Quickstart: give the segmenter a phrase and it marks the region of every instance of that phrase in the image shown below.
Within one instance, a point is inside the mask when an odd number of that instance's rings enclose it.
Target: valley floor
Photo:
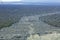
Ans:
[[[43,22],[39,20],[39,15],[35,15],[33,16],[23,16],[19,22],[14,24],[11,26],[6,28],[2,28],[0,31],[0,39],[8,39],[13,40],[17,39],[22,40],[34,40],[32,39],[36,40],[34,39],[38,40],[36,39],[36,35],[39,40],[40,40],[40,35],[42,38],[41,40],[45,40],[43,39],[49,40],[50,40],[52,35],[52,39],[54,37],[55,39],[55,35],[59,35],[60,37],[59,32],[60,34],[60,28],[56,27],[54,27]],[[53,33],[55,32],[59,34],[57,34]],[[48,39],[45,38],[45,36],[48,38]],[[49,35],[49,39],[48,37]],[[53,35],[54,35],[54,36],[53,37]],[[34,38],[33,39],[33,37],[34,37]]]

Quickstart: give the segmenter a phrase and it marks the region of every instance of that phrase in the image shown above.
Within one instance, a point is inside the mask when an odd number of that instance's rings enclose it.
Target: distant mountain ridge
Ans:
[[[35,2],[0,2],[0,4],[18,4],[22,5],[20,4],[25,5],[60,5],[60,3],[47,3]]]

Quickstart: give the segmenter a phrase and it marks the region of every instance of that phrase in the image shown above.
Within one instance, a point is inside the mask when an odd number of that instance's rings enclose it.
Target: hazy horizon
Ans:
[[[0,0],[0,2],[34,2],[32,3],[36,2],[45,3],[60,3],[60,0]]]

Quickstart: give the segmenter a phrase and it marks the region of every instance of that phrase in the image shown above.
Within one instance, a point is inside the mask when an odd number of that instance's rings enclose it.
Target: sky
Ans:
[[[60,0],[0,0],[1,3],[1,1],[4,2],[20,2],[18,1],[25,2],[47,2],[47,3],[51,2],[60,3]]]
[[[17,2],[22,0],[0,0],[0,2]]]
[[[22,1],[29,2],[60,2],[60,0],[24,0]]]

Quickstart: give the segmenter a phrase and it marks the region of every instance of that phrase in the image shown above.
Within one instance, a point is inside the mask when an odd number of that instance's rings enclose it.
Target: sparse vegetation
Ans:
[[[8,27],[12,25],[14,23],[18,21],[20,21],[18,20],[22,17],[20,16],[24,16],[27,15],[25,16],[32,15],[33,15],[45,13],[50,13],[60,11],[60,6],[49,6],[37,5],[38,6],[34,5],[0,5],[0,29],[4,27]],[[55,23],[54,26],[56,23],[57,22],[50,21],[49,24],[51,23],[52,25],[52,22]],[[45,20],[44,19],[44,21],[45,21]],[[47,22],[47,21],[46,20],[46,22]],[[59,22],[59,24],[60,24],[60,23]]]
[[[48,24],[56,27],[60,27],[60,14],[53,14],[55,15],[45,16],[40,18],[41,21],[43,21]]]

